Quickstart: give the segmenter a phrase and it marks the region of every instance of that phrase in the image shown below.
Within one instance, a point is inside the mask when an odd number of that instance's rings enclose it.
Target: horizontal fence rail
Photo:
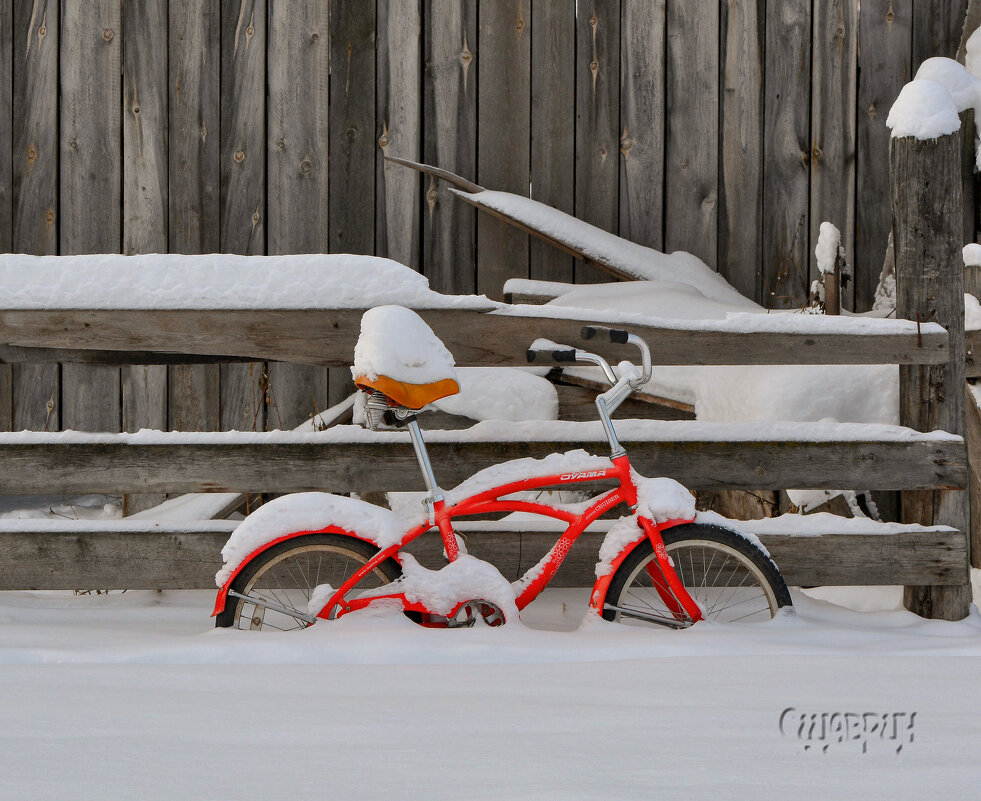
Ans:
[[[0,529],[0,589],[214,589],[214,575],[221,566],[220,551],[235,524],[232,520],[184,524],[163,522],[149,526],[146,521],[99,523],[91,521],[68,521],[59,527],[55,521],[7,521]],[[819,536],[759,535],[790,586],[916,584],[949,586],[967,581],[967,537],[963,532],[922,530],[890,534],[829,533]],[[481,531],[470,531],[464,522],[457,527],[471,555],[493,562],[512,581],[536,564],[556,540],[556,534],[531,531],[495,531],[484,522]],[[553,587],[587,587],[594,581],[597,553],[604,534],[586,532],[575,545],[553,581]],[[409,550],[425,564],[436,567],[442,562],[442,540],[432,532],[418,539]]]
[[[13,348],[54,348],[64,352],[70,349],[103,351],[111,362],[127,351],[163,353],[168,364],[177,352],[210,357],[217,353],[233,357],[344,367],[351,365],[363,309],[237,310],[165,310],[0,310],[0,340],[11,346],[0,356],[34,358],[33,349],[22,354]],[[604,323],[634,332],[648,341],[655,365],[837,364],[939,364],[948,361],[948,335],[940,326],[890,321],[868,321],[860,333],[848,318],[800,316],[790,321],[786,316],[744,315],[737,324],[720,321],[658,323],[616,322]],[[462,366],[527,365],[526,351],[537,337],[578,347],[582,326],[599,324],[597,320],[541,316],[541,307],[509,307],[505,313],[444,309],[418,310]],[[617,362],[631,353],[630,349],[593,338],[587,347]],[[799,322],[801,332],[779,330],[783,322]]]
[[[37,494],[58,487],[61,492],[152,493],[221,492],[281,492],[320,490],[339,492],[424,490],[413,448],[404,436],[374,436],[361,441],[321,442],[299,439],[290,441],[275,433],[252,435],[252,442],[235,443],[185,435],[173,444],[127,442],[125,434],[89,442],[63,442],[61,434],[31,434],[32,443],[23,443],[18,435],[0,435],[0,449],[6,470],[0,478],[0,494]],[[631,461],[641,474],[670,476],[691,489],[837,489],[857,486],[864,489],[916,489],[961,488],[967,485],[967,454],[962,439],[924,436],[912,441],[867,439],[808,441],[809,427],[801,424],[797,438],[725,440],[688,435],[679,441],[680,426],[699,426],[691,422],[670,422],[662,435],[638,435],[618,425],[621,441],[631,454]],[[568,439],[536,440],[531,425],[525,438],[506,442],[469,441],[458,432],[429,432],[426,443],[440,484],[449,489],[481,469],[518,457],[538,458],[595,444],[594,451],[605,451],[597,425],[569,423]],[[645,429],[657,432],[657,423],[644,422]]]

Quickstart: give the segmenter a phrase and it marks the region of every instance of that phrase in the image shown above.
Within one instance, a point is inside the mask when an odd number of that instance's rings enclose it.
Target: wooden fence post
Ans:
[[[942,365],[900,366],[900,424],[924,431],[942,429],[956,434],[965,435],[965,376],[964,273],[961,256],[963,187],[962,176],[964,171],[962,139],[964,124],[961,131],[931,140],[919,140],[912,137],[892,138],[890,150],[890,175],[897,286],[897,317],[925,322],[937,322],[946,328],[950,336],[949,363]],[[971,521],[968,490],[903,491],[901,501],[903,521],[949,525],[968,532]],[[926,617],[954,620],[966,617],[972,597],[967,563],[961,585],[905,587],[904,604],[910,610]]]

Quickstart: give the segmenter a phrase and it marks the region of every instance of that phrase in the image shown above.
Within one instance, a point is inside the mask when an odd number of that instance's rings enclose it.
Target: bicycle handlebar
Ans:
[[[599,333],[603,333],[607,334],[611,343],[620,344],[628,344],[630,334],[626,330],[614,329],[598,326],[584,326],[581,330],[581,338],[585,340],[591,339]]]

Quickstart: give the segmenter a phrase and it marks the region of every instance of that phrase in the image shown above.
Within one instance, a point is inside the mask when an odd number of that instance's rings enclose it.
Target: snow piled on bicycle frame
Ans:
[[[479,471],[443,495],[447,505],[454,505],[469,497],[505,484],[531,478],[536,478],[575,472],[584,472],[605,470],[613,467],[612,461],[607,457],[596,456],[582,449],[578,449],[564,453],[554,453],[540,459],[526,458],[512,460],[494,465]]]
[[[360,334],[354,350],[354,364],[351,369],[352,375],[356,380],[363,377],[374,380],[381,376],[405,383],[420,385],[446,380],[457,380],[453,357],[442,342],[420,316],[410,309],[397,305],[383,305],[368,310],[362,315]]]
[[[394,512],[356,499],[320,492],[306,492],[287,495],[272,500],[249,515],[235,530],[222,549],[223,566],[215,576],[216,585],[222,587],[251,553],[264,545],[290,533],[302,531],[319,531],[328,526],[335,526],[354,533],[383,549],[399,542],[408,530],[407,522]]]
[[[477,599],[491,602],[501,609],[507,621],[515,621],[520,617],[515,601],[515,592],[510,583],[494,565],[464,553],[438,570],[431,570],[419,564],[417,560],[409,554],[401,554],[403,575],[391,588],[404,594],[409,603],[421,603],[432,612],[445,616],[450,614],[459,603]]]
[[[610,574],[614,559],[628,546],[643,539],[646,535],[638,520],[639,516],[646,517],[659,524],[671,520],[690,520],[696,517],[695,499],[691,492],[678,482],[668,478],[647,478],[632,470],[632,478],[637,488],[638,502],[635,514],[623,517],[616,521],[606,534],[600,548],[595,573],[598,578]]]
[[[34,256],[22,254],[0,254],[0,295],[5,309],[309,309],[368,308],[393,302],[418,308],[467,308],[489,310],[499,305],[480,295],[443,295],[430,289],[427,278],[406,266],[390,259],[361,255],[339,254],[310,254],[279,256],[243,256],[228,254],[143,254],[139,255],[95,254],[72,256]]]

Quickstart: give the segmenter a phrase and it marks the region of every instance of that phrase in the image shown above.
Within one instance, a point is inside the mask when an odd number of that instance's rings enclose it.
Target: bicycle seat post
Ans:
[[[428,491],[426,501],[431,513],[431,522],[434,522],[434,508],[436,503],[443,500],[443,494],[437,483],[420,428],[414,414],[406,423],[413,445]]]

